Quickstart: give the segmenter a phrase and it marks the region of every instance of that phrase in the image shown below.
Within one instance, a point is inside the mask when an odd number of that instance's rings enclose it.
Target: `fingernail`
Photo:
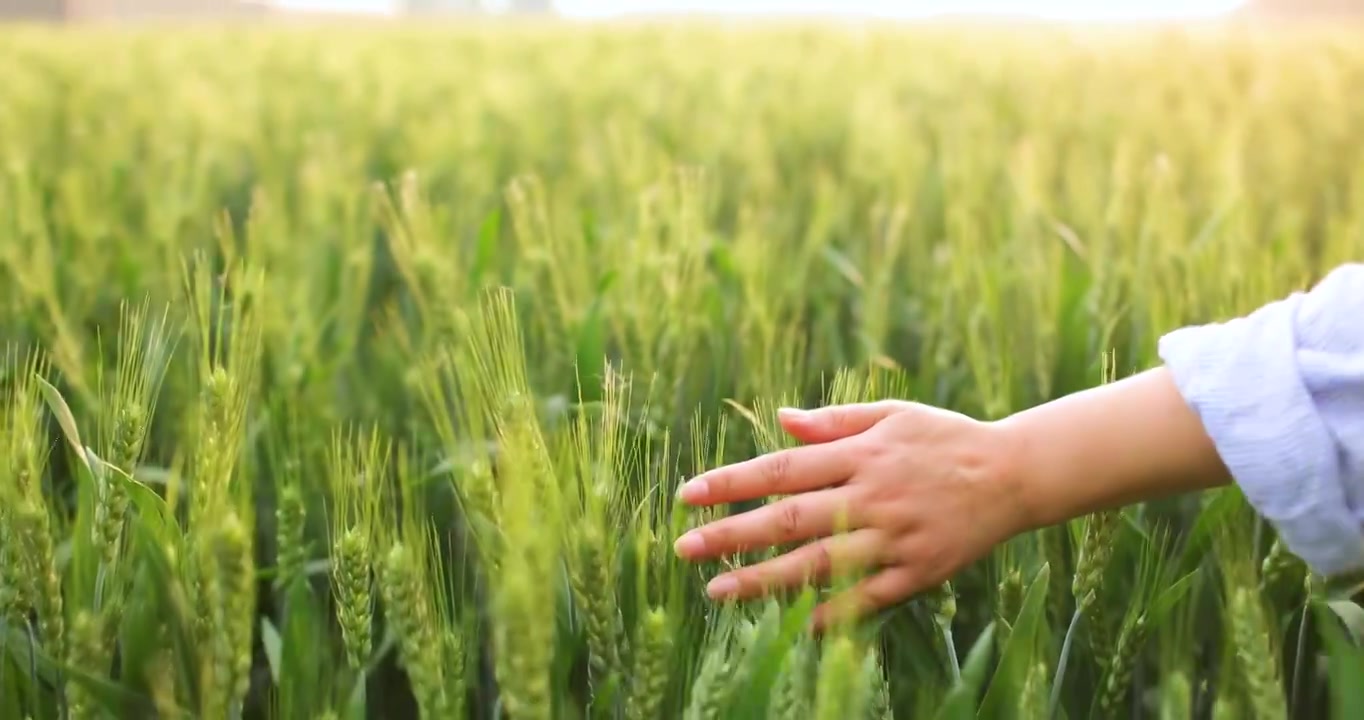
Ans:
[[[689,531],[679,538],[675,543],[674,550],[680,556],[695,556],[703,552],[705,548],[704,538],[697,531]]]
[[[695,503],[704,500],[707,493],[707,482],[702,479],[693,479],[683,484],[679,489],[677,495],[680,500],[690,503]]]
[[[797,419],[806,417],[809,413],[802,409],[785,407],[778,410],[778,417],[784,419]]]
[[[724,597],[735,593],[738,589],[738,582],[734,578],[727,576],[719,576],[712,580],[707,587],[707,592],[711,598],[716,599]]]

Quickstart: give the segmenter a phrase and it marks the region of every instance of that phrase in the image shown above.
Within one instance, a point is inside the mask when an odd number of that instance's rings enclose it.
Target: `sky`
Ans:
[[[555,6],[561,14],[572,17],[601,18],[630,13],[715,13],[736,12],[744,14],[830,14],[914,18],[945,14],[1008,14],[1060,20],[1106,20],[1203,17],[1221,14],[1242,5],[1242,0],[1110,0],[1106,3],[1086,0],[765,0],[555,0]],[[279,4],[291,8],[385,13],[397,6],[396,0],[279,0]]]

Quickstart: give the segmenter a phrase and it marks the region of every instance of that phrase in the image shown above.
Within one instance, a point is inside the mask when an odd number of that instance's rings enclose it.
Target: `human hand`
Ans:
[[[916,403],[885,401],[803,411],[783,410],[779,419],[785,431],[806,444],[706,472],[683,485],[679,499],[695,507],[738,502],[774,495],[791,495],[761,507],[690,530],[676,541],[675,550],[682,557],[693,561],[809,540],[814,541],[780,556],[714,577],[707,592],[714,599],[751,598],[846,571],[874,568],[878,570],[815,611],[815,627],[825,626],[833,608],[858,616],[895,603],[943,582],[1001,542],[1028,528],[1027,505],[1018,498],[1012,470],[1016,445],[1003,426]]]

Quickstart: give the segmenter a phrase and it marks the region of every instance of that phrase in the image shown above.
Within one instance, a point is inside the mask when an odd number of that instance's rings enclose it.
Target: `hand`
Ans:
[[[681,501],[698,506],[737,502],[782,494],[792,495],[745,513],[725,518],[685,533],[674,545],[682,558],[699,560],[806,540],[814,541],[786,554],[715,577],[707,588],[711,598],[755,598],[776,589],[827,579],[833,571],[879,569],[834,601],[815,608],[815,626],[824,626],[833,607],[856,616],[891,605],[943,582],[1006,539],[1026,529],[1029,521],[1012,482],[1013,442],[1001,425],[914,403],[887,401],[825,408],[807,412],[785,409],[779,416],[784,430],[806,444],[710,471],[691,480],[678,491]]]

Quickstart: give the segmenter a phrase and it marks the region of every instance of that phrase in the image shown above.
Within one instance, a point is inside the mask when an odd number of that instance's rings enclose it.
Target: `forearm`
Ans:
[[[1163,337],[1158,345],[1163,367],[1024,411],[998,424],[1008,440],[1007,488],[1025,515],[1025,529],[1049,525],[1098,510],[1236,481],[1255,510],[1272,523],[1287,546],[1322,574],[1364,569],[1364,321],[1364,264],[1340,266],[1313,289],[1264,306],[1249,315],[1222,323],[1182,328]]]
[[[1010,478],[1030,529],[1047,526],[1099,510],[1225,484],[1233,479],[1200,421],[1179,392],[1168,370],[1161,368],[1071,395],[1013,415],[997,424],[1008,437]]]

